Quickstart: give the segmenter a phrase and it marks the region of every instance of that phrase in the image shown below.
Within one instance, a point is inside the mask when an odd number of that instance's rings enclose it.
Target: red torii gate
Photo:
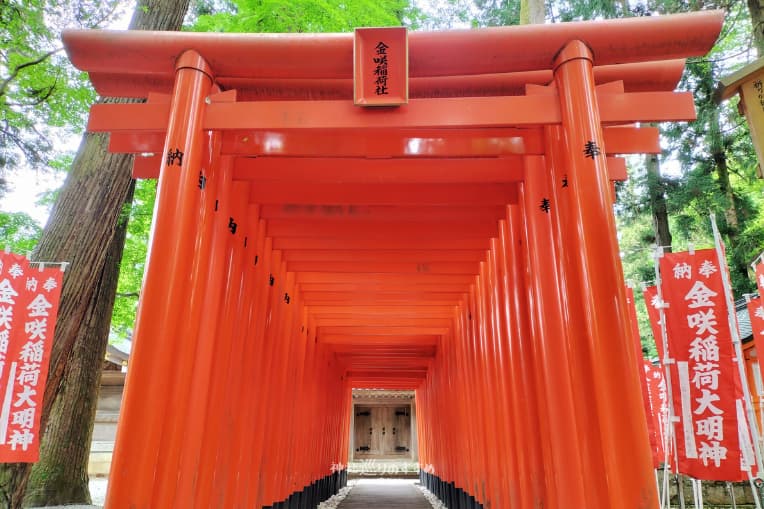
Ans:
[[[625,166],[617,154],[659,152],[658,131],[635,123],[694,119],[692,95],[674,91],[686,57],[706,54],[720,32],[722,13],[703,13],[610,21],[410,34],[410,97],[405,107],[369,110],[353,106],[353,34],[292,35],[70,31],[63,38],[73,64],[87,72],[100,95],[148,98],[147,103],[93,105],[88,130],[111,132],[110,151],[136,153],[135,176],[160,179],[152,236],[107,497],[107,508],[312,507],[345,483],[351,387],[415,388],[422,478],[454,507],[658,508],[633,346],[629,342],[624,288],[612,210],[612,180],[625,179]]]

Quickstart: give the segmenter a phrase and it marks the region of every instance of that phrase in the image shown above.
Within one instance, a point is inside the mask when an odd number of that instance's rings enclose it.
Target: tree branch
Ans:
[[[32,107],[37,106],[47,101],[56,89],[57,82],[58,80],[56,79],[53,84],[43,89],[29,91],[29,95],[34,98],[28,102],[6,103],[10,106],[25,107]]]
[[[96,28],[100,28],[101,24],[111,20],[117,10],[119,3],[115,1],[111,3],[111,8],[100,17],[93,22],[83,28],[93,29]]]
[[[63,46],[45,53],[36,59],[17,65],[7,78],[0,83],[0,96],[4,95],[6,90],[9,85],[18,75],[23,69],[37,65],[41,63],[63,49]]]

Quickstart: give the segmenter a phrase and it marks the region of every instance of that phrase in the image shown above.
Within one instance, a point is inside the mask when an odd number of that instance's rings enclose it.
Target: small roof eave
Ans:
[[[737,71],[725,77],[720,80],[715,92],[715,101],[719,103],[730,98],[738,92],[743,83],[747,81],[749,77],[764,68],[764,56],[743,67]]]

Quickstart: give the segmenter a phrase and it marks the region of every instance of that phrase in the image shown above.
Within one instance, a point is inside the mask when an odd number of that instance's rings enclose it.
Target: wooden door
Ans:
[[[371,454],[372,438],[372,434],[373,430],[372,426],[371,407],[357,406],[355,408],[355,439],[354,443],[356,455],[362,455]]]
[[[392,407],[382,406],[376,408],[377,419],[378,427],[375,428],[375,432],[378,428],[379,450],[379,454],[387,456],[388,455],[394,454],[395,444],[394,445],[395,438],[393,420],[393,411]]]
[[[393,434],[393,440],[391,454],[407,454],[410,452],[411,428],[411,420],[410,405],[391,408],[392,412]]]
[[[355,406],[355,457],[366,458],[376,456],[387,457],[404,456],[410,454],[411,424],[410,406],[370,406]]]

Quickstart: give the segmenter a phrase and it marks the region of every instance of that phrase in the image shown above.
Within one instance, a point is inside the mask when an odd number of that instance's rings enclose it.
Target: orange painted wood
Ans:
[[[167,392],[153,390],[155,383],[167,388],[171,383],[173,372],[171,368],[176,342],[181,341],[180,332],[186,317],[182,314],[188,303],[189,281],[184,277],[192,270],[192,258],[186,253],[192,253],[196,235],[195,213],[198,209],[199,195],[196,180],[203,156],[200,143],[202,134],[200,121],[204,107],[203,98],[209,91],[212,85],[205,62],[197,53],[187,52],[180,61],[174,86],[175,93],[171,107],[174,114],[168,130],[164,151],[179,150],[184,153],[185,172],[180,172],[177,167],[168,165],[160,177],[157,196],[157,217],[152,228],[152,249],[146,267],[147,278],[140,299],[132,353],[133,367],[127,377],[121,417],[115,445],[115,456],[112,466],[113,477],[107,493],[107,503],[113,507],[126,504],[139,508],[148,508],[151,504],[155,466],[160,445],[164,422],[158,410],[166,405]]]
[[[315,316],[315,320],[316,326],[323,329],[325,327],[353,327],[360,326],[368,329],[376,327],[412,327],[435,328],[448,328],[451,320],[442,318],[419,317],[407,318],[392,316],[378,316],[372,319],[368,317],[342,317],[336,318]]]
[[[428,347],[437,346],[440,339],[440,335],[429,334],[406,334],[402,333],[390,335],[373,333],[358,335],[360,334],[344,333],[335,331],[334,333],[327,333],[323,332],[316,338],[319,343],[331,344],[333,351],[342,351],[346,350],[335,345],[345,345],[352,346],[358,349],[364,349],[368,347],[380,348],[383,347],[394,347],[397,352],[403,349],[413,348],[420,349],[424,347]]]
[[[611,211],[612,197],[603,155],[587,158],[582,148],[588,140],[602,140],[601,120],[592,105],[604,100],[606,95],[595,96],[590,51],[584,44],[576,41],[566,46],[557,59],[556,82],[559,89],[563,115],[563,129],[569,152],[565,161],[571,180],[570,190],[576,203],[574,220],[578,225],[579,232],[592,232],[581,236],[580,250],[574,259],[581,276],[597,270],[598,277],[589,279],[581,288],[580,296],[589,307],[593,302],[608,303],[609,311],[601,306],[596,319],[591,315],[585,315],[595,380],[594,394],[601,403],[599,407],[600,436],[602,440],[605,465],[607,471],[610,506],[620,506],[625,508],[658,507],[658,502],[651,467],[647,436],[646,423],[637,374],[637,364],[633,357],[633,349],[620,344],[629,338],[624,282],[615,232],[615,221]],[[619,379],[618,390],[612,383]],[[611,341],[614,336],[622,341]]]
[[[235,174],[237,179],[257,181],[307,181],[312,182],[359,183],[490,183],[515,182],[523,178],[522,159],[514,156],[467,158],[401,158],[389,159],[343,158],[331,157],[319,158],[266,157],[238,159]]]
[[[405,335],[403,336],[416,335],[428,336],[437,335],[442,335],[448,333],[448,327],[407,326],[381,325],[380,326],[370,325],[362,326],[333,326],[319,327],[317,331],[317,335],[320,339],[323,334],[331,335],[340,334],[351,334],[363,336],[370,336],[385,335],[392,336]]]
[[[334,250],[346,252],[353,250],[370,251],[385,250],[405,250],[409,249],[420,250],[475,250],[486,249],[489,243],[488,239],[475,238],[455,239],[444,238],[424,239],[400,239],[394,237],[382,239],[320,239],[280,238],[274,239],[274,248],[286,251],[297,250]]]
[[[393,315],[402,317],[411,315],[416,316],[438,314],[438,317],[452,318],[453,314],[453,306],[448,306],[428,305],[424,304],[420,307],[385,305],[376,305],[372,306],[366,305],[311,305],[309,308],[311,315],[315,317],[328,315],[349,314],[357,314],[362,316]]]
[[[416,99],[409,102],[406,106],[393,109],[360,110],[346,101],[301,102],[297,101],[254,102],[216,105],[208,111],[204,126],[209,129],[231,130],[246,129],[298,129],[333,128],[337,129],[382,128],[429,128],[442,127],[461,128],[515,126],[532,126],[551,123],[559,123],[559,112],[556,106],[543,98],[528,96],[507,96],[499,98],[476,97],[472,98]],[[137,114],[138,109],[121,108],[118,112],[127,118],[112,123],[107,130],[131,130],[131,117]],[[99,116],[104,114],[95,110],[87,129],[96,130],[108,125],[99,123]],[[116,112],[114,108],[102,108],[106,111]],[[138,124],[155,128],[156,124]]]
[[[350,295],[355,297],[357,293],[359,298],[366,294],[382,294],[386,293],[397,294],[411,290],[412,286],[410,283],[365,283],[361,280],[353,283],[302,283],[300,286],[307,292],[315,292],[319,291],[332,293],[341,292],[345,292]],[[416,286],[416,291],[424,295],[449,293],[450,294],[463,294],[465,290],[463,284],[459,283],[418,283]]]
[[[255,241],[251,245],[259,260],[255,264],[251,251],[245,258],[245,270],[249,272],[247,281],[248,287],[244,289],[244,293],[249,296],[247,310],[243,318],[246,332],[244,341],[246,346],[241,359],[243,377],[239,405],[242,410],[240,418],[236,420],[241,436],[241,446],[237,452],[235,485],[233,491],[237,502],[246,504],[253,490],[250,480],[252,465],[252,455],[255,444],[255,434],[252,430],[261,425],[256,421],[258,405],[262,403],[261,388],[257,383],[256,371],[261,370],[265,361],[263,353],[265,349],[263,338],[257,334],[257,325],[263,312],[263,295],[266,290],[264,268],[259,257],[265,253],[265,226],[263,221],[257,221],[257,207],[250,207],[247,236]]]
[[[66,32],[65,41],[76,63],[88,70],[97,88],[150,98],[146,104],[96,105],[89,128],[111,132],[110,149],[139,154],[134,175],[160,178],[159,212],[125,400],[127,415],[120,427],[109,507],[270,507],[329,473],[348,458],[352,387],[416,389],[420,459],[443,480],[467,491],[486,507],[620,507],[654,509],[654,481],[640,452],[642,400],[635,403],[624,350],[619,347],[622,288],[612,218],[612,180],[626,179],[626,164],[614,155],[660,151],[657,128],[635,128],[638,122],[694,119],[691,95],[672,92],[686,56],[700,55],[714,42],[722,15],[708,12],[686,16],[411,34],[411,103],[394,109],[364,111],[351,105],[345,94],[351,78],[349,35],[253,35]],[[191,42],[213,64],[180,61],[175,58]],[[166,161],[169,150],[180,147],[191,161],[181,172]],[[596,142],[601,150],[586,158],[586,141]],[[221,159],[199,159],[208,144]],[[589,47],[568,45],[572,38],[583,38]],[[198,188],[199,171],[209,182],[204,191]],[[538,206],[548,197],[549,212]]]
[[[210,380],[214,376],[213,367],[217,349],[215,341],[225,285],[227,245],[225,241],[228,234],[226,217],[230,206],[229,196],[230,194],[232,166],[230,160],[213,161],[212,170],[209,176],[206,191],[219,202],[219,213],[213,216],[212,237],[208,261],[209,270],[204,283],[205,293],[204,314],[201,318],[197,340],[197,350],[193,365],[193,375],[188,386],[189,395],[197,395],[190,398],[186,416],[186,426],[183,433],[187,445],[182,452],[178,468],[175,507],[193,507],[194,493],[194,485],[197,479],[200,458],[203,441]]]
[[[477,249],[473,250],[385,250],[363,251],[311,250],[294,249],[284,253],[284,259],[288,262],[332,262],[345,263],[349,262],[368,263],[380,262],[399,263],[456,263],[479,262],[485,257],[484,250]]]
[[[354,32],[353,47],[353,104],[366,107],[379,106],[399,106],[408,102],[409,92],[409,74],[408,33],[406,27],[370,27],[356,28]]]
[[[600,65],[702,56],[714,42],[724,19],[720,10],[680,15],[613,20],[595,23],[582,22],[535,26],[520,26],[485,29],[479,31],[415,32],[410,35],[410,73],[411,77],[467,75],[547,69],[560,48],[568,41],[577,38],[587,40]],[[352,76],[352,34],[281,34],[277,37],[267,34],[246,34],[89,31],[68,30],[63,33],[64,44],[74,65],[95,77],[102,73],[151,74],[160,79],[173,74],[173,61],[183,50],[192,47],[203,53],[219,76],[230,77],[337,79],[346,79]]]
[[[455,305],[463,291],[458,291],[450,293],[440,292],[430,292],[418,291],[414,293],[376,292],[354,293],[312,291],[303,293],[303,299],[309,305],[345,305],[366,304],[419,306],[442,305]]]
[[[215,504],[223,492],[230,466],[226,461],[220,461],[221,457],[226,458],[229,451],[225,443],[228,437],[227,424],[224,416],[230,401],[227,397],[231,372],[230,366],[237,357],[238,345],[236,330],[237,320],[242,302],[242,266],[245,262],[243,242],[228,232],[223,240],[227,247],[226,255],[228,263],[225,290],[221,298],[221,314],[215,336],[216,348],[212,369],[213,374],[208,387],[208,404],[206,410],[204,434],[205,438],[201,445],[194,502],[199,508]],[[246,189],[240,185],[231,188],[229,213],[235,216],[246,207]]]
[[[524,278],[525,272],[524,260],[519,256],[513,256],[515,252],[522,253],[522,210],[515,206],[507,208],[507,219],[500,238],[506,254],[506,281],[504,289],[511,304],[510,308],[505,310],[508,327],[507,349],[511,366],[508,370],[510,397],[514,425],[512,429],[514,444],[523,444],[523,453],[514,457],[517,489],[513,495],[520,507],[524,507],[535,499],[543,498],[543,475],[540,438],[538,434],[537,414],[533,406],[536,399],[535,387],[530,369],[528,354],[530,346],[525,339],[531,336],[530,331],[527,289]]]
[[[287,262],[288,270],[296,272],[318,272],[339,273],[343,272],[358,273],[368,272],[373,273],[399,273],[415,274],[419,273],[434,274],[477,274],[477,263],[473,262],[425,262],[421,263],[389,262],[335,262],[307,261],[305,262]]]
[[[510,408],[511,394],[506,374],[511,365],[506,341],[509,334],[509,328],[504,311],[509,306],[508,297],[504,291],[504,282],[507,276],[506,271],[505,254],[500,238],[491,240],[491,248],[488,254],[488,260],[491,286],[490,291],[490,303],[496,326],[496,333],[494,340],[496,363],[495,383],[498,396],[498,412],[501,429],[509,429],[513,424]],[[511,494],[513,489],[512,480],[517,478],[515,462],[511,460],[503,462],[500,499],[499,503],[511,504],[513,498]],[[512,433],[498,431],[498,449],[504,458],[511,457],[511,451],[515,449]],[[502,222],[500,229],[504,227]]]
[[[595,378],[591,367],[592,357],[586,340],[585,307],[578,292],[573,293],[576,298],[570,299],[570,291],[561,289],[562,295],[568,309],[568,314],[564,324],[567,340],[566,345],[573,371],[576,375],[572,385],[577,426],[583,429],[598,429],[598,416],[587,408],[590,401]],[[572,267],[571,257],[580,249],[578,244],[580,237],[574,227],[576,219],[571,217],[571,211],[574,205],[568,188],[553,187],[554,195],[559,206],[550,211],[555,215],[556,235],[556,248],[559,255],[554,261],[560,274],[564,276],[569,283],[569,289],[583,287],[583,279],[576,269]],[[592,493],[607,493],[605,468],[601,442],[597,435],[581,432],[578,439],[582,456],[582,472],[587,484],[587,490]],[[547,130],[547,137],[554,142],[550,143],[549,166],[555,181],[559,181],[567,170],[565,159],[566,155],[562,127],[550,126]],[[609,507],[609,503],[604,497],[590,497],[589,502],[592,507],[603,509]]]
[[[319,132],[303,133],[296,131],[263,132],[257,131],[236,131],[223,134],[223,152],[229,155],[246,156],[272,156],[314,158],[335,157],[358,158],[452,158],[479,157],[504,157],[511,162],[514,155],[544,154],[543,140],[538,128],[522,128],[505,127],[489,129],[408,129],[376,131],[342,130],[323,130]],[[644,153],[657,153],[660,149],[657,127],[642,127],[615,126],[603,128],[607,154]],[[134,132],[112,132],[109,141],[109,151],[142,154],[161,154],[165,134],[162,129],[155,132],[148,131]],[[246,160],[242,159],[239,163],[246,166]]]
[[[235,234],[229,229],[228,234],[235,247],[234,258],[231,264],[235,277],[229,283],[229,290],[234,291],[231,322],[231,342],[230,355],[219,376],[224,392],[220,397],[223,401],[221,416],[222,422],[216,459],[216,469],[213,481],[212,500],[224,507],[231,507],[235,505],[235,490],[238,461],[238,452],[241,447],[242,436],[241,423],[243,378],[249,366],[243,362],[245,348],[246,330],[245,318],[248,307],[248,297],[253,290],[253,282],[247,268],[254,242],[244,241],[248,234],[253,233],[247,221],[257,222],[256,211],[254,217],[250,217],[250,208],[246,203],[246,189],[239,183],[234,183],[232,192],[233,206],[231,215],[237,223]],[[236,419],[225,418],[231,415],[237,415]],[[223,323],[222,328],[228,327],[228,323]]]
[[[404,107],[388,110],[359,110],[345,101],[286,101],[221,103],[210,104],[206,110],[203,125],[204,129],[225,131],[249,129],[268,130],[295,129],[370,129],[433,128],[439,127],[462,128],[520,126],[535,126],[561,123],[559,107],[542,96],[521,96],[432,99],[413,100]],[[680,121],[694,120],[695,114],[692,94],[688,92],[635,92],[622,94],[599,93],[601,121],[606,124],[627,124],[635,122]],[[111,132],[160,131],[166,128],[169,111],[168,105],[143,103],[139,104],[97,104],[92,107],[87,127],[88,132]]]
[[[458,237],[491,237],[497,235],[497,221],[473,222],[460,221],[446,223],[405,221],[366,221],[362,219],[343,221],[300,220],[270,219],[267,226],[267,235],[274,237],[301,237],[306,238],[327,237],[377,238],[394,236],[399,238],[441,236],[448,234]]]
[[[221,226],[215,215],[215,204],[220,194],[228,191],[226,181],[230,182],[231,172],[230,157],[222,161],[219,153],[221,137],[217,136],[205,152],[204,158],[209,184],[201,193],[197,222],[199,239],[192,267],[192,277],[197,283],[189,292],[188,315],[183,327],[182,337],[187,338],[175,351],[177,366],[175,370],[175,380],[169,388],[170,395],[168,401],[162,440],[163,446],[160,450],[156,464],[155,480],[152,503],[157,506],[170,507],[179,495],[176,485],[186,481],[181,472],[187,473],[188,461],[197,455],[199,440],[191,442],[192,447],[186,447],[188,432],[197,433],[202,431],[206,398],[202,395],[198,399],[201,405],[194,405],[188,385],[201,385],[206,388],[210,378],[210,354],[203,343],[209,340],[207,325],[212,321],[216,321],[222,288],[223,262],[222,258],[224,243],[215,232]],[[195,419],[194,425],[187,426],[188,418]]]
[[[520,158],[471,158],[471,164],[466,159],[458,160],[449,159],[439,160],[434,159],[416,160],[411,158],[382,161],[377,160],[338,158],[312,159],[311,158],[237,158],[235,179],[253,181],[256,186],[261,180],[267,183],[274,182],[365,183],[410,183],[414,184],[429,183],[463,184],[476,183],[513,183],[524,180],[524,171]],[[133,167],[132,178],[157,178],[162,161],[160,154],[147,157],[137,153]],[[625,164],[619,158],[609,157],[608,161],[612,163],[611,180],[626,180]],[[614,139],[614,150],[620,148],[630,154],[637,149],[618,139]],[[661,150],[646,145],[640,153],[654,153]],[[625,133],[618,136],[625,137]]]
[[[566,333],[562,318],[565,314],[565,304],[559,292],[562,282],[554,264],[549,260],[558,258],[555,242],[555,226],[558,202],[551,201],[556,213],[545,212],[537,207],[543,197],[553,197],[552,181],[543,159],[539,157],[529,157],[527,164],[538,170],[530,172],[524,184],[525,231],[528,239],[525,255],[529,269],[527,273],[527,282],[529,289],[534,371],[539,394],[540,433],[546,438],[541,442],[545,464],[553,466],[545,472],[546,488],[550,507],[562,509],[566,507],[589,507],[587,485],[583,477],[582,455],[579,441],[569,439],[579,434],[582,425],[576,421],[574,404],[586,404],[575,399],[572,385],[578,376],[572,369],[566,343]]]
[[[132,178],[137,179],[141,179],[158,178],[163,161],[162,157],[159,153],[150,155],[136,154],[134,158],[132,170]]]
[[[430,77],[414,77],[409,79],[410,98],[512,95],[522,95],[527,84],[548,84],[552,78],[551,70],[530,71]],[[284,79],[251,77],[245,78],[230,78],[222,77],[217,80],[227,90],[235,89],[240,100],[292,100],[297,99],[352,100],[352,83],[350,79],[334,79],[292,78]],[[596,83],[605,83],[618,79],[624,80],[625,91],[653,91],[674,89],[679,81],[684,67],[685,59],[664,60],[626,64],[602,65],[594,68]],[[128,76],[106,73],[97,73],[93,78],[100,94],[119,97],[140,95],[147,90],[170,89],[171,83],[165,77],[132,74]]]
[[[628,174],[626,160],[622,158],[611,158],[609,157],[606,164],[608,173],[609,181],[620,181],[622,182],[628,180]]]
[[[304,185],[268,182],[252,183],[250,198],[251,203],[264,204],[321,204],[344,205],[475,205],[501,205],[514,202],[517,198],[514,184],[348,184],[308,183]]]
[[[258,291],[255,297],[258,311],[253,332],[254,336],[262,343],[260,354],[262,360],[258,368],[252,371],[254,385],[257,389],[259,402],[256,406],[254,420],[260,424],[251,431],[254,437],[252,449],[250,453],[247,481],[248,487],[245,500],[253,506],[262,495],[264,481],[261,476],[262,472],[261,468],[266,438],[265,433],[265,418],[268,414],[269,396],[267,381],[270,377],[274,364],[274,349],[275,345],[273,341],[267,341],[268,326],[272,308],[275,303],[277,296],[274,286],[270,286],[270,279],[280,262],[280,253],[272,250],[271,239],[265,238],[261,256],[258,263]]]
[[[440,128],[422,129],[403,128],[399,129],[330,129],[308,132],[296,130],[237,130],[224,133],[224,153],[235,155],[313,157],[360,157],[379,158],[402,157],[437,157],[444,158],[504,156],[520,155],[524,153],[543,153],[543,142],[539,129],[532,127],[502,127],[496,128],[462,129],[457,130]],[[132,152],[133,144],[128,137],[125,144],[116,145]]]
[[[393,221],[440,222],[488,221],[502,219],[504,212],[504,206],[490,205],[454,205],[434,206],[421,204],[405,205],[365,205],[353,204],[349,205],[327,204],[289,204],[264,205],[261,209],[261,216],[268,219],[291,219],[312,220],[316,219],[346,221],[351,219],[366,220],[377,220],[385,222]],[[383,252],[384,257],[390,254]]]
[[[464,129],[440,129],[404,128],[392,130],[368,129],[332,129],[308,132],[296,130],[274,130],[262,131],[240,130],[224,133],[224,152],[239,155],[314,157],[367,157],[371,158],[410,157],[433,157],[444,158],[475,157],[494,157],[519,155],[528,152],[543,153],[543,143],[539,129],[532,127],[517,128],[511,127]]]
[[[616,126],[612,127],[603,127],[604,148],[608,155],[615,154],[647,153],[652,154],[657,154],[661,152],[659,136],[659,129],[656,127],[642,126],[638,128],[632,127],[623,127]],[[611,180],[615,180],[611,176]]]
[[[330,274],[318,272],[302,272],[297,275],[297,282],[302,285],[319,283],[340,284],[344,283],[349,284],[388,284],[392,285],[403,284],[408,284],[414,287],[418,284],[468,285],[473,278],[472,276],[456,274],[417,274],[409,275],[387,274],[354,274],[350,273]]]

